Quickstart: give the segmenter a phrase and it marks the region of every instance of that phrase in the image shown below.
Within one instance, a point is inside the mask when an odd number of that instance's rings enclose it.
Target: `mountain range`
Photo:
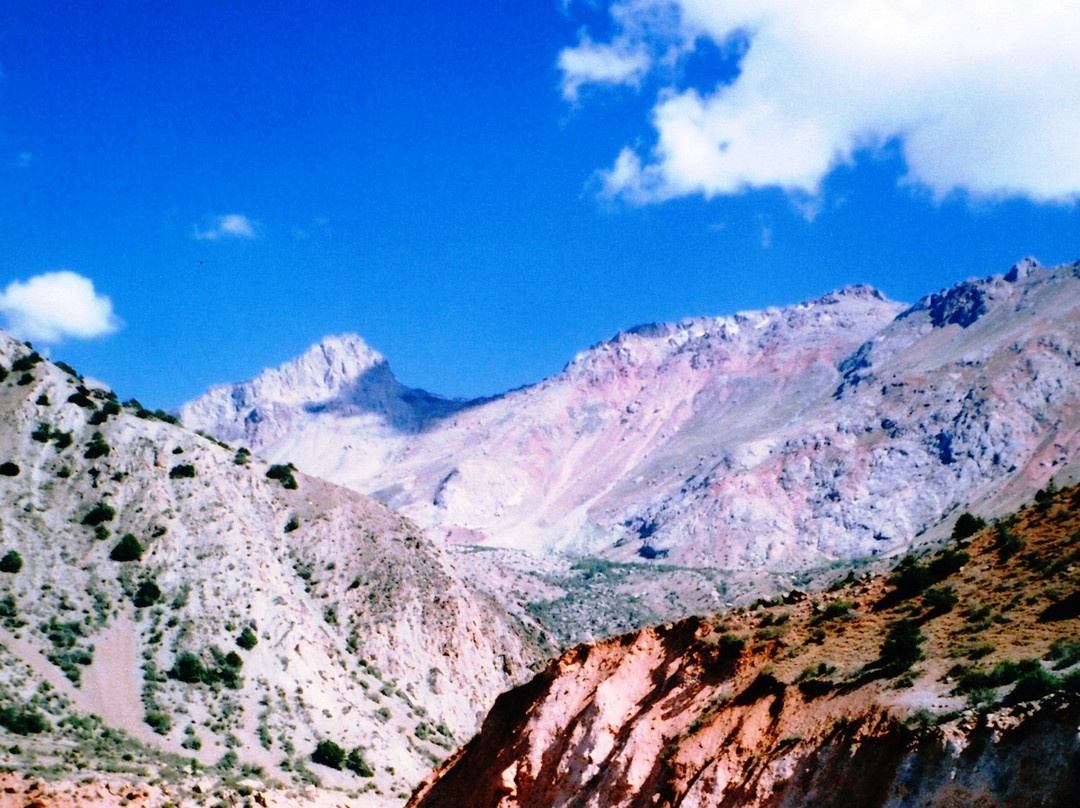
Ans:
[[[918,537],[939,537],[949,516],[968,508],[994,515],[1009,510],[1052,478],[1075,479],[1080,445],[1080,390],[1076,372],[1080,327],[1080,265],[1045,268],[1026,258],[1003,275],[969,280],[910,305],[891,302],[869,287],[851,287],[796,306],[631,329],[578,355],[552,379],[491,398],[457,402],[405,387],[393,376],[385,359],[356,336],[331,337],[293,361],[241,383],[217,387],[179,410],[184,422],[225,440],[243,443],[274,462],[294,462],[306,472],[370,494],[450,541],[624,561],[661,559],[680,566],[791,571],[843,559],[896,554]]]

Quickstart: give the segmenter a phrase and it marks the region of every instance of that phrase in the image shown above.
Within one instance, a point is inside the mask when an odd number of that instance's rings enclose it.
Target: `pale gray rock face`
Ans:
[[[265,458],[294,460],[304,470],[374,495],[451,539],[525,549],[740,569],[796,569],[836,559],[900,552],[921,536],[940,534],[961,509],[992,516],[1020,503],[1055,475],[1061,483],[1075,476],[1080,439],[1080,283],[1077,266],[1044,268],[1027,258],[1003,276],[967,281],[905,307],[866,287],[852,287],[797,306],[634,328],[578,355],[559,376],[487,401],[451,402],[403,389],[379,356],[354,337],[342,342],[363,371],[327,394],[303,372],[329,343],[249,383],[216,389],[182,410],[185,422],[226,438],[242,434]],[[280,392],[267,379],[309,379]],[[249,428],[250,420],[272,413],[273,428]]]
[[[538,632],[522,608],[514,616],[408,520],[367,496],[297,472],[296,488],[267,477],[268,465],[175,425],[142,417],[117,402],[42,359],[22,375],[31,350],[0,332],[0,367],[13,369],[0,383],[0,552],[18,554],[22,569],[0,574],[0,704],[21,703],[46,682],[80,714],[92,713],[156,747],[195,757],[208,767],[233,748],[274,777],[290,783],[320,740],[331,739],[348,749],[360,747],[375,770],[373,781],[384,793],[408,791],[453,744],[469,736],[495,695],[523,677],[542,652],[526,638]],[[285,373],[266,376],[258,390],[317,392],[319,400],[356,394],[355,374],[379,369],[377,355],[343,339]],[[238,677],[209,681],[167,675],[187,653],[211,670],[238,672]],[[113,550],[127,533],[141,544],[141,557],[116,558]],[[327,769],[325,782],[357,788],[357,777]],[[152,583],[154,594],[140,604],[140,592]]]

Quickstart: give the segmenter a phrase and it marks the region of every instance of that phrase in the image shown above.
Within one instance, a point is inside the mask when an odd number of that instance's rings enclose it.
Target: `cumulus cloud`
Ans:
[[[91,280],[71,271],[56,271],[35,276],[26,281],[12,281],[0,295],[0,311],[6,319],[9,330],[20,338],[56,344],[66,337],[89,339],[112,333],[120,327],[120,322],[114,314],[111,299],[96,292]]]
[[[214,241],[226,238],[254,239],[255,235],[255,225],[243,214],[229,214],[211,218],[208,224],[202,227],[196,226],[194,232],[195,238],[199,240],[207,240]]]
[[[657,139],[650,149],[625,148],[601,176],[605,193],[643,203],[690,195],[734,195],[751,188],[778,187],[802,197],[819,194],[822,181],[837,165],[852,162],[857,151],[897,142],[907,167],[906,181],[927,187],[939,198],[957,190],[982,198],[1022,196],[1038,201],[1070,202],[1080,198],[1080,37],[1080,5],[1071,0],[1037,0],[1022,4],[1004,0],[834,0],[825,4],[791,0],[625,0],[610,6],[615,54],[675,53],[685,60],[703,38],[725,49],[736,39],[746,44],[737,75],[707,87],[666,87],[658,92],[651,114]],[[606,76],[597,68],[593,77],[573,61],[604,49],[584,36],[560,56],[564,94],[573,99],[582,85],[640,81],[650,72],[663,79],[655,58],[643,67],[616,60]]]

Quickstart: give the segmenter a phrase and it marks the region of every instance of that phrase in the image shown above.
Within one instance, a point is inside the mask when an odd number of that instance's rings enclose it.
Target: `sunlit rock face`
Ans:
[[[329,339],[297,360],[242,384],[214,389],[182,410],[185,422],[227,439],[246,441],[268,459],[292,461],[306,471],[375,496],[451,539],[533,550],[735,568],[795,569],[832,559],[894,553],[920,536],[939,532],[942,519],[961,508],[1000,514],[1055,476],[1064,482],[1076,472],[1080,436],[1080,281],[1076,265],[1046,268],[1027,258],[1005,274],[962,283],[906,307],[867,287],[851,287],[796,306],[638,327],[583,352],[552,379],[487,400],[453,402],[401,386],[381,357],[355,337]]]

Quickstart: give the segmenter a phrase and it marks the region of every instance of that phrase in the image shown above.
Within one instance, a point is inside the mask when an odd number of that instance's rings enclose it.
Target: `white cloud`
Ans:
[[[563,74],[562,89],[564,98],[571,101],[577,101],[579,88],[584,84],[595,83],[636,85],[649,68],[652,60],[642,46],[632,46],[624,39],[610,45],[595,44],[584,33],[575,47],[565,49],[559,54],[558,65]]]
[[[255,238],[255,224],[242,214],[229,214],[212,218],[209,224],[202,227],[196,226],[194,230],[195,238],[199,240],[209,240],[213,241],[225,238],[234,238],[251,239]]]
[[[92,281],[71,271],[56,271],[35,276],[26,281],[12,281],[0,295],[0,311],[6,319],[10,331],[21,338],[51,343],[59,342],[66,337],[88,339],[112,333],[120,327],[120,322],[114,314],[111,300],[95,291]]]
[[[626,0],[611,6],[616,53],[690,53],[696,40],[705,37],[723,47],[741,34],[750,41],[736,78],[727,85],[660,91],[651,113],[657,141],[648,153],[624,148],[609,171],[601,173],[606,193],[642,203],[695,194],[710,196],[738,194],[750,188],[778,187],[802,197],[818,194],[823,179],[839,164],[852,162],[856,151],[898,141],[908,170],[907,181],[928,187],[938,198],[958,190],[986,199],[1020,195],[1039,201],[1069,202],[1080,198],[1080,32],[1080,5],[1073,0],[905,0],[835,0],[813,4],[800,0]],[[610,78],[564,68],[564,94],[588,83],[609,84],[621,79],[613,67]],[[565,50],[560,60],[587,45],[586,54],[602,50],[583,34],[577,47]],[[637,83],[660,63],[653,59],[648,68],[624,72]],[[648,22],[658,19],[677,21],[663,26]]]

